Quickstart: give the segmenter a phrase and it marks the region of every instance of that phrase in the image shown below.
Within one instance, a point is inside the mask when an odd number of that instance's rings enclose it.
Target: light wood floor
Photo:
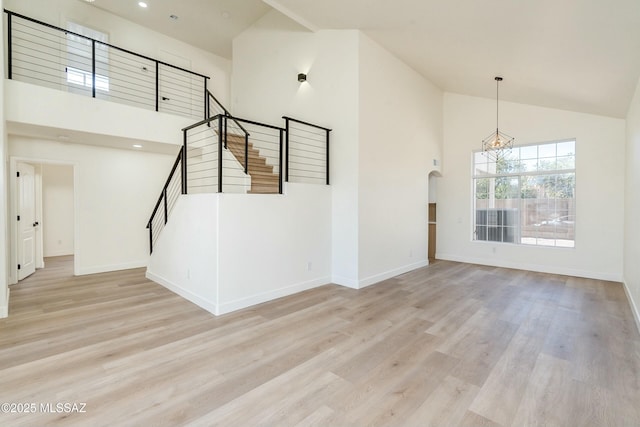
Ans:
[[[38,414],[0,414],[0,425],[133,426],[195,425],[344,426],[386,425],[393,426],[640,426],[640,339],[621,284],[442,261],[359,291],[330,285],[217,318],[144,278],[142,269],[73,278],[70,258],[47,259],[47,267],[11,289],[10,317],[0,321],[0,402],[36,403]],[[85,413],[42,413],[40,404],[86,403]]]

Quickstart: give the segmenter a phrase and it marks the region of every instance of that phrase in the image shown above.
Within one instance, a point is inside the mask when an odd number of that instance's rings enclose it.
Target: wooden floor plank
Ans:
[[[331,284],[223,316],[214,316],[147,279],[142,269],[73,277],[73,257],[46,258],[47,267],[11,288],[10,317],[0,320],[0,403],[36,403],[36,413],[0,413],[0,425],[21,426],[170,426],[181,425],[376,426],[457,425],[461,426],[592,425],[628,426],[640,424],[640,338],[621,283],[442,261],[357,291]],[[56,403],[86,403],[85,413],[55,412]]]

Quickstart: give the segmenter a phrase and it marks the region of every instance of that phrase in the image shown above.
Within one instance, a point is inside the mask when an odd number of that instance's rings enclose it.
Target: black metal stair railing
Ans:
[[[200,121],[183,129],[183,145],[160,195],[147,224],[149,231],[150,252],[152,252],[161,233],[180,194],[215,193],[242,193],[283,194],[283,151],[285,129],[280,127],[222,114],[218,114],[208,119]]]
[[[196,118],[209,117],[205,107],[208,103],[207,76],[139,54],[117,46],[4,9],[7,16],[7,78],[16,80],[156,111]]]
[[[184,152],[183,148],[181,148],[173,165],[148,222],[147,227],[149,231],[150,252],[152,252],[156,242],[161,232],[168,221],[169,216],[175,205],[180,194],[184,194],[183,176]]]
[[[186,193],[255,193],[282,194],[282,179],[284,132],[283,128],[223,114],[218,114],[210,119],[201,121],[183,129],[184,136],[185,168],[185,178]]]
[[[286,133],[285,154],[285,182],[293,182],[323,184],[330,185],[330,180],[329,170],[330,166],[330,135],[331,129],[289,117],[284,116]]]

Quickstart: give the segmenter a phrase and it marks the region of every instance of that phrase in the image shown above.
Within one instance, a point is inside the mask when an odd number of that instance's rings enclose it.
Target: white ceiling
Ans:
[[[500,87],[500,99],[530,104],[624,118],[640,75],[640,0],[311,0],[147,0],[149,7],[143,10],[137,6],[137,0],[95,0],[93,5],[225,57],[231,58],[231,40],[271,9],[265,2],[311,29],[360,29],[439,87],[445,91],[491,98],[495,97],[495,75],[505,77]],[[167,17],[172,14],[179,16],[179,21],[172,21]]]

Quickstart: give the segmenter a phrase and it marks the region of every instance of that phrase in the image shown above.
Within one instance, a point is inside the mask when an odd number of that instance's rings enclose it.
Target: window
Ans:
[[[71,67],[67,67],[67,83],[71,83],[89,88],[91,88],[93,83],[92,76],[91,72],[87,72],[76,68]],[[96,74],[96,89],[101,90],[107,92],[109,91],[109,81],[108,77]]]
[[[98,31],[73,22],[68,22],[67,29],[75,34],[67,33],[67,54],[66,81],[78,88],[87,89],[91,89],[93,85],[92,72],[92,43],[89,38],[96,40],[95,48],[96,70],[96,89],[106,92],[109,92],[109,76],[108,78],[109,57],[108,46],[104,43],[108,43],[108,34]]]
[[[482,152],[473,153],[474,240],[512,243],[530,245],[565,247],[575,247],[575,139],[556,142],[515,147],[509,154],[497,161],[491,160]]]

